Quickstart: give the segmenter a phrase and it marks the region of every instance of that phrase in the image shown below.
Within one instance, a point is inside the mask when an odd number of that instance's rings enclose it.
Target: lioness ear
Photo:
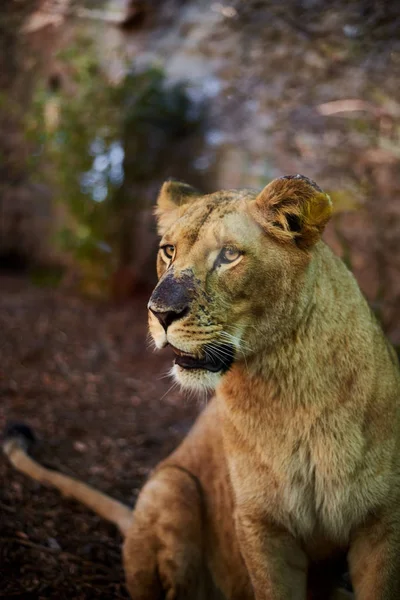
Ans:
[[[299,248],[309,248],[318,241],[326,224],[332,215],[332,203],[329,196],[313,181],[302,175],[293,176],[285,176],[274,180],[264,188],[255,200],[256,211],[254,216],[267,231],[276,238],[283,242],[294,241]]]
[[[162,236],[165,232],[176,220],[182,216],[187,209],[191,201],[201,196],[201,193],[189,185],[178,181],[167,181],[162,185],[154,212],[156,216],[159,235]]]

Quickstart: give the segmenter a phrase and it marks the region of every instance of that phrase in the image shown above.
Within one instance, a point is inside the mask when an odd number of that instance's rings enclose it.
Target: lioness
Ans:
[[[274,180],[259,194],[247,191],[224,191],[204,197],[184,186],[165,185],[159,200],[158,213],[162,237],[158,261],[159,282],[149,302],[151,332],[159,349],[169,343],[177,353],[173,374],[185,388],[215,387],[223,432],[224,449],[235,499],[235,527],[239,546],[249,573],[256,600],[305,600],[309,565],[342,551],[347,553],[352,583],[357,600],[394,600],[400,598],[400,373],[396,355],[387,341],[350,272],[319,238],[331,214],[331,200],[314,182],[299,174]]]
[[[397,361],[350,273],[319,239],[332,210],[330,200],[314,183],[301,175],[274,180],[258,195],[249,190],[220,192],[205,197],[184,183],[168,182],[161,189],[157,210],[161,241],[158,263],[159,282],[149,302],[149,327],[159,349],[170,343],[177,355],[173,373],[183,386],[193,388],[216,388],[216,396],[181,446],[159,466],[141,492],[132,518],[128,508],[79,482],[39,466],[25,453],[25,431],[14,429],[3,446],[15,467],[79,500],[118,525],[125,536],[124,559],[128,589],[134,599],[306,599],[306,595],[323,600],[330,598],[334,560],[347,552],[356,599],[381,600],[400,598],[400,533],[397,466],[399,375]]]

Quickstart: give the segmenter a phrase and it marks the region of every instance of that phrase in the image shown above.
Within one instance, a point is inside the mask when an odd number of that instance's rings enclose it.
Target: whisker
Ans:
[[[225,353],[221,353],[218,351],[220,350],[215,347],[210,347],[210,345],[208,345],[208,347],[209,353],[212,358],[213,359],[218,358],[224,365],[227,358],[229,359],[231,358],[229,354]],[[208,358],[208,354],[206,349],[205,348],[205,353],[207,358]]]
[[[244,360],[247,373],[249,373],[249,372],[246,355],[243,348],[242,347],[242,341],[228,333],[224,331],[220,333],[226,335],[225,339],[233,339],[237,342],[237,346],[235,346],[242,356]],[[251,351],[251,350],[247,345],[247,351]]]
[[[157,349],[156,344],[153,338],[150,333],[149,331],[146,336],[146,346],[148,349],[152,349],[154,351]]]
[[[212,342],[211,342],[207,344],[207,348],[209,348],[215,351],[215,353],[219,355],[220,356],[224,356],[228,358],[232,357],[231,356],[224,348],[217,346]]]
[[[171,377],[171,370],[170,367],[167,371],[157,378],[158,381],[162,381],[160,380],[165,379]]]
[[[237,344],[238,348],[247,350],[248,352],[252,352],[253,350],[249,345],[238,337],[223,330],[223,331],[220,332],[220,335],[226,339],[231,341]]]
[[[249,371],[247,361],[246,356],[243,352],[243,357],[245,364],[247,373],[249,374]]]
[[[238,336],[223,330],[221,333],[223,335],[228,338],[233,340],[240,345],[242,342],[241,338]]]
[[[242,350],[241,340],[225,332],[221,332],[220,335],[223,341],[228,342],[231,344],[233,344],[236,349]]]
[[[178,387],[178,383],[176,382],[174,382],[171,386],[160,399],[160,402],[164,399],[166,395],[170,393],[174,388]]]

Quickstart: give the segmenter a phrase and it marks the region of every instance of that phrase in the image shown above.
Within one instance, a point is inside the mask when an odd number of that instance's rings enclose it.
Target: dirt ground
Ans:
[[[2,276],[0,281],[0,425],[2,430],[6,421],[22,421],[32,426],[39,439],[33,454],[48,466],[79,477],[132,506],[151,468],[176,446],[188,430],[201,407],[179,395],[166,375],[171,361],[168,351],[156,355],[146,344],[146,308],[147,296],[144,292],[128,305],[121,307],[99,306],[58,291],[34,287],[26,280]],[[0,458],[0,598],[47,599],[127,598],[121,563],[121,537],[115,529],[79,505],[15,472],[4,457]]]

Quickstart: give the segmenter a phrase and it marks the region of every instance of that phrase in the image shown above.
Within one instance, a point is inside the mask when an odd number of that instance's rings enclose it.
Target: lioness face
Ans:
[[[204,196],[184,184],[170,182],[163,186],[158,203],[159,230],[162,236],[157,261],[159,281],[149,301],[149,329],[158,349],[170,344],[176,355],[173,374],[182,386],[189,388],[215,388],[221,378],[231,367],[234,362],[246,362],[263,347],[271,345],[288,332],[287,328],[301,311],[307,294],[306,275],[311,255],[308,244],[299,235],[302,226],[292,210],[290,225],[272,210],[265,209],[268,187],[259,195],[249,190],[219,192]],[[330,199],[305,178],[282,178],[283,186],[288,194],[293,181],[307,188],[308,196],[322,196],[327,203]]]

